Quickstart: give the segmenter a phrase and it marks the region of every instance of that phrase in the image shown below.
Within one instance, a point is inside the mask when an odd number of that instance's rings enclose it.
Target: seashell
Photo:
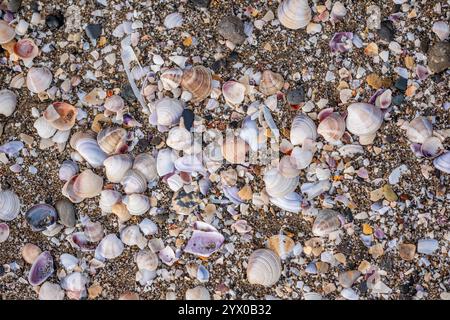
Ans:
[[[0,90],[0,114],[5,116],[7,117],[11,116],[14,112],[16,108],[17,104],[17,97],[15,93],[7,89],[2,89],[4,90]]]
[[[82,158],[86,160],[92,167],[97,168],[103,166],[104,161],[108,157],[106,153],[102,150],[95,139],[88,134],[81,132],[76,132],[72,137],[70,141],[70,145],[80,154]]]
[[[326,117],[325,119],[320,122],[317,128],[317,133],[323,136],[326,141],[330,143],[335,144],[341,139],[345,132],[345,120],[340,114],[335,112]]]
[[[84,200],[85,199],[81,197],[75,193],[73,188],[75,182],[78,177],[78,175],[75,175],[67,181],[64,185],[62,189],[62,194],[66,197],[73,203],[78,203]]]
[[[103,190],[101,193],[99,202],[99,206],[104,213],[112,213],[112,209],[115,204],[121,203],[122,197],[122,196],[118,191],[112,190]]]
[[[44,282],[41,286],[39,290],[39,300],[49,300],[53,301],[58,300],[64,300],[65,292],[60,286],[60,285],[54,283],[48,282]]]
[[[344,53],[350,50],[351,49],[356,38],[352,32],[336,32],[331,39],[329,43],[329,46],[332,52],[339,52]]]
[[[192,102],[194,103],[202,101],[210,95],[212,88],[212,76],[210,71],[206,68],[198,65],[188,70],[185,70],[182,79],[181,85],[183,89],[191,93],[193,97]]]
[[[323,300],[322,294],[321,296],[319,293],[313,292],[305,292],[304,295],[304,299],[307,300]]]
[[[129,292],[124,292],[126,293],[122,293],[118,299],[119,300],[140,300],[139,295],[137,293]]]
[[[329,180],[320,180],[320,181],[313,183],[304,183],[301,187],[301,191],[302,193],[307,195],[307,200],[311,200],[325,192],[329,190],[331,186]]]
[[[55,102],[48,106],[46,110],[43,114],[44,119],[48,121],[51,125],[58,130],[64,131],[69,130],[74,126],[77,114],[77,109],[73,106],[67,103],[63,102]]]
[[[422,155],[426,157],[433,158],[441,154],[444,150],[443,143],[442,145],[441,139],[438,138],[433,136],[426,139],[421,146],[421,151]]]
[[[156,161],[152,155],[148,153],[144,153],[137,155],[134,160],[133,167],[132,166],[133,169],[138,171],[146,177],[147,181],[148,182],[155,181],[153,180],[157,179],[158,175],[156,168]]]
[[[347,109],[348,115],[346,121],[346,125],[348,130],[352,133],[358,136],[370,136],[375,134],[377,130],[381,127],[383,120],[383,115],[381,110],[373,105],[365,103],[352,103]]]
[[[264,95],[269,96],[275,94],[283,88],[284,82],[283,76],[281,74],[273,72],[269,70],[265,70],[262,74],[259,86],[259,91]]]
[[[78,197],[85,198],[92,198],[100,194],[102,190],[103,186],[103,178],[92,171],[88,169],[79,174],[74,181],[73,186],[73,191]]]
[[[433,164],[437,169],[448,174],[450,174],[450,152],[447,152],[443,154],[435,159],[434,158]]]
[[[156,165],[158,175],[161,177],[173,172],[175,171],[174,162],[177,157],[173,150],[167,148],[159,151],[157,156]]]
[[[284,259],[288,257],[292,251],[295,245],[294,241],[290,237],[283,235],[273,235],[275,236],[271,236],[268,240],[268,248],[275,252],[282,259]]]
[[[132,226],[128,226],[121,231],[121,241],[125,244],[129,246],[134,246],[134,245],[138,246],[141,250],[145,248],[147,245],[147,240],[142,234],[140,231],[139,226],[135,225],[130,225]]]
[[[120,222],[125,222],[131,219],[132,217],[129,212],[125,204],[121,203],[119,203],[114,205],[113,205],[111,210],[113,214],[115,214],[118,218]]]
[[[180,68],[173,68],[165,71],[161,74],[160,79],[162,83],[165,90],[172,90],[178,88],[180,85],[182,80],[183,72]]]
[[[227,135],[225,141],[222,145],[222,154],[225,159],[230,163],[235,164],[243,164],[246,160],[246,155],[248,150],[248,146],[246,142],[242,139],[240,137]]]
[[[170,246],[166,246],[166,247],[159,251],[158,255],[162,262],[169,266],[171,266],[178,260],[175,255],[175,253],[171,247]]]
[[[147,188],[147,180],[145,176],[138,171],[133,169],[129,169],[125,174],[120,183],[123,187],[125,193],[128,194],[136,193],[140,193],[144,192]]]
[[[49,88],[53,80],[53,76],[51,72],[48,68],[44,67],[33,67],[28,70],[26,81],[27,87],[31,92],[35,93],[39,93],[43,92]]]
[[[5,44],[13,40],[16,34],[15,30],[5,21],[4,20],[0,20],[0,45],[3,44]]]
[[[336,21],[342,19],[347,14],[347,10],[343,4],[339,1],[338,1],[334,3],[334,4],[331,11],[331,17],[332,21]]]
[[[433,128],[431,123],[426,117],[419,116],[414,119],[408,124],[407,128],[406,135],[409,140],[414,143],[418,143],[422,144],[427,139],[432,136],[433,132]]]
[[[298,176],[300,172],[300,170],[298,169],[294,159],[290,156],[287,155],[282,157],[279,163],[278,168],[280,174],[287,178],[292,178]]]
[[[289,193],[283,197],[277,197],[279,198],[271,197],[269,198],[271,203],[276,206],[286,211],[295,213],[299,213],[301,210],[301,204],[302,198],[299,194],[295,192],[290,192],[292,193]]]
[[[57,129],[52,126],[44,117],[39,117],[34,123],[34,128],[36,129],[39,136],[44,139],[48,139],[50,138],[56,133]]]
[[[128,210],[131,215],[141,215],[147,212],[150,208],[151,207],[149,198],[147,196],[139,194],[130,194],[132,195],[128,195],[123,198],[123,202],[126,206]]]
[[[21,252],[23,259],[29,264],[33,264],[34,262],[41,253],[42,252],[40,248],[34,244],[28,243],[22,247]]]
[[[144,249],[139,251],[136,257],[136,262],[139,270],[143,270],[154,271],[157,269],[159,261],[158,256],[154,253],[147,249]]]
[[[0,152],[3,153],[7,154],[9,156],[13,156],[17,155],[18,152],[23,149],[24,145],[24,143],[20,141],[11,141],[1,145],[0,146]]]
[[[173,195],[172,200],[172,208],[178,213],[176,214],[186,215],[190,215],[197,207],[200,200],[196,192],[192,191],[191,192],[187,192],[183,189],[181,189]]]
[[[40,285],[42,283],[51,276],[54,271],[53,259],[49,251],[45,251],[40,254],[33,263],[28,276],[28,280],[31,285],[34,286]]]
[[[177,174],[173,174],[175,175],[171,175],[167,180],[167,183],[170,189],[175,192],[179,190],[183,187],[184,183],[182,178]]]
[[[281,174],[277,168],[272,168],[265,172],[263,180],[265,181],[266,191],[271,197],[278,198],[283,197],[288,194],[292,192],[297,188],[299,181],[299,177],[297,176],[290,178],[285,177]]]
[[[180,126],[181,127],[175,127],[170,130],[168,134],[168,136],[166,140],[166,144],[170,147],[175,150],[183,150],[187,149],[191,146],[192,142],[192,136],[190,132],[186,129],[185,128]]]
[[[33,231],[42,231],[56,223],[58,217],[56,209],[52,206],[47,204],[37,204],[30,208],[25,214],[25,218],[27,222],[30,226]]]
[[[0,243],[4,242],[8,239],[10,232],[9,226],[5,223],[0,223]]]
[[[222,93],[226,102],[232,107],[240,105],[244,100],[245,96],[246,88],[244,84],[234,81],[228,81],[223,84],[222,89]]]
[[[315,236],[323,237],[327,236],[332,232],[338,230],[341,226],[341,221],[337,212],[333,210],[329,209],[323,209],[319,211],[319,212],[313,224],[312,231]]]
[[[125,107],[125,103],[122,97],[118,95],[113,95],[111,96],[106,98],[104,104],[104,108],[109,111],[115,113],[120,113]]]
[[[69,180],[78,173],[79,169],[78,165],[73,161],[69,160],[65,160],[61,165],[60,169],[59,170],[59,176],[60,180],[64,181],[68,181]]]
[[[87,240],[88,241],[94,243],[99,241],[103,238],[104,234],[104,229],[101,223],[100,222],[96,222],[88,221],[84,227],[84,234]]]
[[[89,252],[94,251],[96,247],[95,243],[92,243],[88,241],[84,232],[77,232],[71,234],[68,239],[70,244],[75,248],[80,250],[83,252]]]
[[[79,261],[79,259],[72,255],[71,254],[63,253],[60,257],[60,261],[66,271],[73,271],[74,268],[78,265]]]
[[[124,246],[121,240],[114,234],[108,234],[108,235],[104,237],[97,247],[95,253],[96,258],[98,256],[102,258],[109,259],[113,259],[119,257],[122,253],[124,249]]]
[[[317,128],[314,122],[311,118],[304,114],[299,114],[293,119],[290,134],[290,142],[294,145],[302,145],[307,138],[313,141],[317,140]]]
[[[7,221],[11,221],[17,217],[20,212],[20,204],[21,206],[20,200],[17,195],[13,192],[9,190],[5,190],[7,191],[0,191],[0,220]]]
[[[258,249],[250,255],[247,267],[247,278],[250,284],[257,284],[269,287],[277,283],[281,275],[281,262],[279,257],[276,253],[271,250],[267,249]]]
[[[359,277],[361,274],[362,273],[356,270],[351,270],[349,271],[343,272],[339,274],[338,279],[340,285],[344,288],[350,288],[353,284]]]
[[[432,31],[436,34],[441,41],[443,41],[447,39],[450,34],[450,28],[448,23],[444,21],[438,21],[434,23],[432,27]]]
[[[242,124],[242,127],[239,133],[239,137],[246,142],[249,146],[251,150],[255,152],[258,151],[260,144],[259,138],[261,135],[259,134],[259,130],[255,120],[252,120],[250,116],[245,118]]]
[[[179,100],[170,98],[162,98],[155,103],[156,124],[163,126],[167,126],[169,127],[177,123],[178,123],[183,111],[183,105]]]
[[[65,226],[70,228],[75,226],[76,222],[76,215],[75,208],[71,202],[65,199],[59,199],[55,204],[55,208],[57,212],[59,219],[60,223]]]
[[[198,172],[203,173],[205,172],[205,168],[203,166],[202,162],[197,155],[186,155],[184,156],[179,158],[174,161],[174,165],[177,170],[183,172]]]
[[[111,182],[116,183],[120,183],[124,177],[127,171],[130,170],[133,165],[133,161],[131,156],[127,154],[120,154],[118,155],[114,155],[107,158],[104,162],[105,170],[107,179]]]
[[[193,254],[197,256],[203,257],[207,257],[211,256],[214,252],[218,251],[222,245],[224,241],[224,236],[217,231],[214,227],[206,223],[201,223],[197,222],[197,225],[193,226],[197,229],[193,231],[192,235],[184,249],[185,252]]]
[[[205,287],[201,286],[198,286],[191,289],[187,289],[185,295],[185,300],[211,300],[210,294],[209,292]]]
[[[303,146],[302,148],[296,147],[294,147],[291,153],[291,162],[293,162],[297,169],[300,170],[307,168],[311,163],[314,155],[313,151]]]
[[[36,57],[39,53],[39,49],[35,43],[32,39],[19,39],[14,46],[13,50],[15,54],[16,55],[21,59],[30,61]]]
[[[279,20],[282,25],[289,29],[294,29],[294,30],[306,27],[311,20],[312,16],[311,10],[308,4],[308,0],[284,0],[279,6],[277,11],[277,15]]]
[[[128,146],[126,143],[127,136],[127,132],[125,129],[118,127],[107,127],[109,128],[102,129],[99,133],[97,137],[97,142],[100,147],[105,153],[110,154],[123,153],[128,150]]]
[[[25,75],[24,77],[23,73],[19,73],[12,78],[10,84],[9,82],[9,87],[15,89],[20,89],[24,86],[25,82]]]
[[[140,222],[139,226],[144,235],[155,235],[158,231],[158,227],[156,223],[147,218],[145,218]]]
[[[79,272],[73,272],[65,277],[61,280],[61,284],[62,288],[70,292],[83,292],[86,290],[86,286],[88,282],[88,278],[86,276]]]
[[[167,29],[171,29],[176,28],[182,26],[183,22],[183,18],[181,14],[177,12],[173,13],[172,13],[166,16],[164,20],[164,25]]]

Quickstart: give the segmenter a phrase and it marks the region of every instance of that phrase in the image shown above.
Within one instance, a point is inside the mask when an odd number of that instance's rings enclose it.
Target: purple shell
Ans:
[[[88,241],[88,240],[84,232],[78,232],[71,235],[71,241],[73,244],[73,246],[79,249],[83,252],[90,252],[95,250],[96,248],[96,244]]]
[[[331,47],[332,52],[345,52],[349,51],[352,46],[353,34],[352,32],[336,32],[332,38],[329,43],[330,49]]]
[[[28,276],[28,280],[31,285],[34,286],[40,285],[42,283],[52,275],[54,271],[53,259],[49,251],[45,251],[40,254],[36,259],[32,266]]]
[[[370,104],[375,105],[376,100],[378,97],[379,96],[386,90],[384,89],[379,89],[375,92],[374,96],[373,94],[372,96],[368,102]]]
[[[25,216],[27,222],[30,226],[33,231],[42,231],[56,222],[58,217],[56,209],[52,206],[47,204],[37,204],[29,209],[26,213]]]
[[[11,141],[0,146],[0,152],[7,154],[8,156],[12,156],[18,153],[24,146],[24,145],[22,142],[18,141]]]
[[[219,249],[222,245],[224,241],[224,237],[219,233],[214,231],[210,232],[200,231],[195,229],[184,250],[185,252],[193,254],[199,256],[204,257],[208,257]]]
[[[243,202],[239,195],[238,196],[239,189],[238,191],[237,187],[231,187],[223,185],[223,192],[226,197],[235,204],[240,204]]]
[[[416,68],[416,74],[419,80],[424,80],[428,77],[430,73],[427,67],[421,65],[417,65]]]
[[[174,264],[177,260],[175,253],[171,247],[167,246],[165,248],[158,253],[158,255],[162,262],[170,266]]]

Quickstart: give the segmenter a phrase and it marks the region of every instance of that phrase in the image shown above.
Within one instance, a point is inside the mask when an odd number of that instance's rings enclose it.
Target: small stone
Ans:
[[[406,56],[404,60],[405,61],[405,65],[408,69],[412,70],[414,66],[414,58],[411,56]]]
[[[209,7],[210,1],[212,0],[190,0],[190,4],[191,2],[194,6],[198,7],[205,8]]]
[[[51,14],[46,17],[45,22],[48,28],[52,29],[54,30],[59,28],[64,25],[64,17],[60,12],[56,12],[58,13]]]
[[[328,272],[329,268],[329,264],[325,262],[317,261],[316,264],[317,272],[320,274],[324,274]]]
[[[69,201],[65,199],[60,199],[62,200],[58,200],[55,204],[55,208],[57,211],[61,224],[62,224],[67,227],[74,227],[76,223],[76,217],[75,208],[73,204]]]
[[[402,77],[399,77],[396,81],[395,83],[395,87],[401,91],[405,91],[407,88],[407,86],[408,80]]]
[[[364,51],[367,56],[369,56],[373,57],[377,56],[379,51],[378,50],[378,45],[376,43],[372,42],[367,45]]]
[[[182,117],[184,122],[185,129],[186,128],[189,132],[192,127],[194,122],[194,116],[195,118],[194,112],[190,109],[184,109],[182,113]]]
[[[393,24],[390,20],[384,20],[386,21],[382,21],[380,25],[380,29],[378,30],[378,34],[381,39],[387,42],[389,42],[393,41],[394,37],[395,31]]]
[[[444,71],[450,67],[450,42],[446,42],[442,41],[434,45],[428,52],[428,66],[430,70],[434,73],[439,73]]]
[[[399,249],[399,254],[402,259],[406,261],[410,261],[414,259],[415,251],[416,251],[416,247],[414,244],[410,244],[402,243],[403,244],[399,244],[398,251]]]
[[[358,271],[359,271],[363,274],[364,274],[370,269],[371,265],[368,261],[364,260],[363,260],[358,267]]]
[[[129,84],[125,84],[122,88],[121,93],[120,92],[121,97],[125,99],[128,102],[132,102],[136,101],[136,98],[132,89],[130,85]]]
[[[405,98],[406,97],[402,94],[401,94],[394,96],[392,100],[393,105],[399,106],[400,105],[404,102]]]
[[[369,235],[373,233],[373,228],[368,224],[363,224],[363,233],[367,235]]]
[[[219,22],[218,27],[218,33],[224,38],[236,44],[242,44],[246,40],[246,36],[244,32],[244,25],[242,21],[238,17],[234,16],[226,16]]]
[[[287,102],[291,105],[298,105],[305,101],[305,92],[303,87],[301,86],[300,86],[296,88],[288,91],[286,97],[287,98]]]
[[[417,248],[417,252],[420,253],[428,255],[432,255],[439,247],[439,244],[437,240],[433,239],[420,239],[418,242]]]
[[[88,37],[92,40],[96,40],[101,36],[102,30],[102,25],[100,24],[88,24],[85,29],[85,32]]]
[[[381,188],[379,189],[377,189],[370,192],[370,199],[373,203],[374,202],[378,201],[382,199],[384,195],[383,194],[383,189]]]
[[[350,270],[352,271],[347,271],[342,273],[338,276],[338,280],[340,285],[345,288],[350,288],[353,284],[358,278],[361,274],[361,272],[354,270]]]
[[[21,6],[22,2],[22,0],[9,0],[7,4],[7,7],[8,11],[15,13],[18,12]]]
[[[247,201],[252,199],[253,195],[253,193],[251,187],[249,185],[245,185],[238,193],[239,196],[242,200]]]
[[[371,254],[374,259],[375,259],[383,255],[384,251],[383,246],[382,244],[378,244],[371,246],[369,249],[369,254]]]
[[[382,80],[381,79],[377,74],[373,73],[368,76],[367,76],[366,80],[369,86],[370,86],[375,89],[377,89],[381,88],[382,84]]]
[[[398,197],[390,185],[387,184],[383,186],[383,194],[384,198],[390,202],[393,202],[398,200]]]

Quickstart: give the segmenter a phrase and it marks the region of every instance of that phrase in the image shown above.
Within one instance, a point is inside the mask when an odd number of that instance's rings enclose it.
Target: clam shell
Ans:
[[[109,97],[108,97],[105,99],[104,108],[109,111],[111,112],[118,113],[122,111],[125,107],[125,103],[122,97],[118,95],[113,95]]]
[[[95,253],[96,256],[107,259],[113,259],[119,257],[122,253],[124,249],[124,246],[121,240],[114,234],[109,234],[103,238],[97,247]]]
[[[111,209],[112,213],[116,215],[118,218],[120,222],[125,222],[131,219],[132,217],[124,203],[118,203],[114,205],[113,205]]]
[[[16,34],[15,30],[5,21],[4,20],[0,20],[0,45],[3,44],[5,44],[13,40]]]
[[[176,28],[182,26],[183,22],[183,18],[181,14],[177,12],[173,13],[172,13],[166,16],[164,20],[164,25],[167,29],[171,29]]]
[[[123,178],[120,183],[123,187],[125,194],[139,193],[143,193],[147,188],[147,180],[145,176],[138,171],[133,169],[129,169],[125,174]]]
[[[139,226],[135,225],[130,225],[132,226],[128,226],[121,231],[121,241],[125,244],[129,246],[138,246],[141,250],[145,248],[147,244],[147,240],[142,234],[139,228]]]
[[[346,125],[348,130],[352,133],[358,136],[367,136],[374,135],[381,126],[383,121],[383,116],[382,111],[378,108],[370,104],[364,103],[352,103],[347,109],[348,115],[346,121]]]
[[[144,153],[137,155],[134,160],[133,167],[133,169],[134,169],[138,171],[146,177],[147,181],[148,182],[155,181],[153,180],[157,179],[158,175],[156,168],[156,161],[152,155],[148,153]]]
[[[173,68],[165,71],[161,74],[160,79],[162,83],[165,90],[172,90],[178,88],[180,85],[182,80],[183,72],[180,68]]]
[[[307,138],[313,141],[317,140],[317,128],[314,122],[311,118],[304,114],[299,114],[293,119],[290,134],[290,142],[294,145],[302,145]]]
[[[267,171],[264,175],[264,180],[266,188],[266,192],[272,197],[277,198],[283,197],[292,192],[297,188],[299,182],[299,178],[298,176],[290,178],[285,177],[281,174],[277,168],[272,168]]]
[[[33,126],[36,130],[38,134],[41,138],[48,139],[50,138],[56,133],[57,129],[52,126],[50,122],[48,122],[44,117],[40,117],[34,122]]]
[[[84,227],[84,234],[87,240],[88,241],[94,243],[99,241],[103,238],[104,234],[104,229],[101,223],[100,222],[96,222],[88,221]]]
[[[40,248],[34,244],[28,243],[22,247],[21,252],[23,259],[29,264],[33,264],[41,253],[42,252]]]
[[[20,200],[14,192],[7,190],[5,191],[0,191],[0,220],[6,221],[10,221],[16,218],[20,212]]]
[[[195,66],[190,69],[185,71],[183,75],[181,85],[183,89],[189,91],[193,97],[192,102],[194,103],[199,102],[203,100],[208,97],[211,92],[212,88],[212,76],[210,71],[206,68],[202,66]]]
[[[289,193],[283,197],[270,197],[269,199],[272,204],[280,208],[281,209],[289,212],[298,213],[301,211],[301,204],[302,198],[299,194],[295,192],[290,192],[292,193]]]
[[[246,142],[242,139],[240,137],[227,135],[225,140],[222,146],[222,154],[225,159],[230,163],[235,164],[243,164],[246,160],[246,155],[248,150],[248,146]]]
[[[323,237],[327,236],[332,232],[338,230],[341,226],[341,221],[337,212],[333,210],[327,209],[323,209],[319,211],[319,212],[313,224],[312,231],[315,236]]]
[[[92,198],[100,194],[102,190],[103,186],[103,178],[92,171],[88,169],[79,174],[75,180],[73,186],[73,190],[76,195],[82,198]]]
[[[443,154],[435,159],[434,158],[433,164],[437,169],[448,174],[450,174],[450,152],[447,152]]]
[[[282,157],[279,163],[278,167],[279,173],[285,177],[290,178],[291,178],[295,177],[299,175],[300,171],[297,167],[295,160],[290,156],[287,155]]]
[[[169,127],[177,123],[178,123],[183,111],[183,107],[182,103],[178,100],[170,98],[162,98],[155,103],[155,107],[156,119],[157,124],[163,126],[167,126]]]
[[[109,128],[102,129],[99,133],[97,137],[97,142],[100,147],[105,153],[109,154],[122,153],[127,151],[128,147],[126,143],[127,136],[127,132],[125,129],[118,127],[107,127]]]
[[[284,0],[278,8],[277,14],[281,24],[287,28],[292,29],[298,29],[306,27],[311,20],[312,16],[311,10],[308,4],[308,0]]]
[[[74,126],[77,114],[77,109],[73,106],[67,103],[63,102],[55,102],[48,106],[46,110],[43,114],[44,119],[48,121],[55,129],[63,131],[70,130]]]
[[[185,295],[185,300],[211,300],[210,294],[209,292],[205,287],[201,286],[198,286],[191,289],[187,289]]]
[[[4,242],[8,239],[10,232],[9,226],[5,223],[0,223],[0,243]]]
[[[40,254],[36,259],[33,264],[31,268],[28,276],[28,280],[31,285],[34,286],[40,285],[42,283],[54,273],[54,268],[53,259],[49,251],[45,251]]]
[[[274,235],[269,238],[268,243],[268,248],[275,252],[282,259],[284,259],[288,257],[292,251],[295,245],[295,242],[290,237],[283,235]]]
[[[234,81],[228,81],[223,84],[222,89],[222,93],[226,102],[231,106],[237,106],[241,104],[244,100],[245,96],[246,88],[244,84]]]
[[[76,132],[72,137],[70,141],[70,145],[80,154],[82,158],[86,160],[92,167],[97,168],[103,166],[104,161],[107,157],[107,155],[100,147],[95,139],[88,134],[81,132]]]
[[[78,173],[79,168],[77,164],[73,161],[69,160],[65,160],[61,165],[60,169],[59,170],[59,176],[60,180],[65,181],[67,181]]]
[[[187,149],[191,146],[192,142],[192,136],[190,132],[186,129],[185,128],[180,126],[181,127],[175,127],[170,130],[166,141],[167,146],[171,147],[172,149],[179,150],[183,150]]]
[[[282,89],[284,84],[284,80],[282,75],[278,73],[273,72],[269,70],[265,70],[262,74],[259,86],[259,91],[263,94],[267,96],[273,95]]]
[[[33,231],[42,231],[56,223],[58,217],[56,209],[52,206],[47,204],[37,204],[28,209],[25,215],[25,219],[30,226]]]
[[[257,284],[269,287],[277,283],[281,275],[281,262],[279,257],[276,253],[271,250],[267,249],[258,249],[250,255],[247,267],[247,278],[250,284]]]
[[[61,281],[61,287],[70,292],[83,292],[86,290],[86,286],[88,282],[88,278],[86,276],[79,272],[74,272],[64,277]]]
[[[64,185],[62,189],[62,194],[66,197],[73,203],[78,203],[84,200],[84,199],[85,198],[81,197],[74,192],[74,184],[76,180],[78,177],[78,175],[74,175],[76,176],[71,177]]]
[[[320,122],[317,128],[317,133],[323,136],[326,141],[332,143],[337,143],[341,139],[345,132],[345,121],[343,117],[338,113],[332,113]]]
[[[17,104],[17,97],[15,93],[7,89],[2,89],[4,90],[0,90],[0,114],[5,116],[7,117],[11,116],[14,112],[16,108]]]
[[[24,60],[31,60],[35,58],[39,53],[39,50],[37,46],[32,39],[20,39],[14,46],[13,50],[16,55],[20,58]]]
[[[103,190],[101,193],[99,202],[99,206],[104,213],[112,213],[113,207],[115,205],[122,202],[122,196],[118,191],[112,190]]]
[[[157,156],[156,165],[158,175],[161,177],[173,172],[175,171],[174,162],[177,157],[174,151],[168,148],[159,151]]]
[[[53,300],[51,301],[58,300],[64,300],[65,293],[63,289],[60,286],[60,285],[49,282],[44,282],[41,286],[39,290],[39,300]]]
[[[139,194],[130,194],[132,195],[128,195],[123,198],[123,202],[126,206],[128,210],[131,215],[141,215],[147,212],[150,208],[151,207],[149,198],[147,196]]]
[[[107,158],[104,162],[105,170],[107,179],[111,182],[116,183],[120,183],[124,177],[127,171],[131,169],[133,164],[133,161],[131,156],[127,154],[120,154],[118,155],[114,155]]]
[[[314,155],[313,151],[308,148],[303,147],[302,148],[296,147],[294,147],[291,153],[291,162],[295,165],[297,169],[301,170],[307,168],[311,163]]]
[[[426,117],[419,116],[412,120],[409,124],[407,128],[406,135],[409,140],[414,143],[418,143],[422,144],[428,138],[432,136],[433,132],[433,128],[431,123]]]
[[[159,262],[158,256],[154,253],[147,249],[144,249],[139,251],[136,257],[136,262],[139,270],[143,270],[154,271],[157,269]]]
[[[44,67],[33,67],[28,70],[26,81],[27,86],[30,91],[34,93],[39,93],[43,92],[49,88],[52,82],[53,76],[51,72],[48,68]]]
[[[437,137],[431,136],[425,140],[421,146],[421,151],[422,155],[426,157],[433,158],[439,155],[443,152],[444,148],[442,142],[440,141],[442,140]]]

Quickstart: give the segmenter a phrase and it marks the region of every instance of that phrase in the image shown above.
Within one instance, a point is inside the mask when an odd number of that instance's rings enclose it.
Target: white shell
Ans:
[[[170,130],[167,137],[166,144],[173,149],[178,150],[184,150],[190,147],[192,143],[192,136],[190,132],[185,128],[180,126],[181,127],[175,127]]]
[[[79,259],[72,255],[71,254],[63,253],[60,257],[60,261],[65,270],[69,271],[73,271],[74,268],[78,265],[79,261]]]
[[[183,109],[182,103],[178,100],[169,98],[162,98],[155,103],[156,120],[158,125],[167,126],[171,126],[177,123],[182,115]]]
[[[108,156],[100,147],[95,139],[89,135],[78,132],[72,136],[70,144],[81,156],[84,159],[93,167],[96,168],[103,166],[104,161]]]
[[[341,226],[341,222],[337,212],[330,209],[324,209],[320,210],[313,224],[312,231],[315,236],[323,237],[328,236],[332,232],[340,228]]]
[[[310,7],[307,0],[284,0],[278,8],[278,18],[283,26],[290,29],[297,29],[306,27],[311,20],[312,16]]]
[[[78,173],[79,168],[77,164],[74,162],[70,160],[65,160],[61,165],[61,166],[59,170],[59,176],[60,180],[65,181],[67,181]]]
[[[102,190],[103,186],[103,178],[92,171],[88,169],[79,174],[75,180],[73,186],[73,190],[76,195],[82,198],[91,198],[96,196],[100,194]]]
[[[142,234],[138,226],[136,225],[130,225],[132,226],[128,226],[121,231],[121,241],[125,244],[129,246],[137,246],[141,249],[145,248],[147,244],[147,240]]]
[[[436,34],[441,41],[443,41],[447,39],[450,34],[450,28],[448,23],[444,21],[438,21],[434,23],[432,27],[432,31]]]
[[[39,93],[43,92],[49,88],[53,79],[52,73],[48,68],[44,67],[33,67],[29,69],[27,74],[26,83],[29,90],[34,93]]]
[[[338,142],[345,133],[345,121],[343,117],[338,113],[332,113],[320,122],[316,132],[321,135],[328,142],[334,144]]]
[[[137,170],[131,169],[125,173],[125,174],[120,183],[123,187],[125,193],[128,194],[136,193],[140,193],[144,192],[147,188],[147,181],[146,177]]]
[[[276,253],[271,250],[267,249],[258,249],[251,254],[249,258],[247,269],[247,278],[250,284],[257,284],[269,287],[277,283],[281,275],[281,262],[279,257]]]
[[[108,127],[103,129],[98,133],[97,138],[97,142],[100,147],[105,153],[109,154],[113,154],[121,152],[122,148],[126,146],[127,132],[124,128],[118,127]]]
[[[96,251],[96,255],[100,256],[100,257],[108,259],[112,259],[116,258],[121,255],[124,249],[124,246],[121,240],[114,234],[108,234],[108,235],[104,237],[97,247]]]
[[[184,183],[182,178],[177,174],[173,174],[175,175],[171,175],[167,180],[167,183],[170,189],[175,192],[179,190],[183,187]]]
[[[4,90],[0,90],[0,114],[5,116],[8,117],[12,115],[16,108],[17,102],[17,97],[15,93],[7,89],[2,89]]]
[[[439,170],[448,174],[450,174],[450,152],[447,152],[438,157],[433,161],[434,166]]]
[[[39,290],[39,300],[63,300],[65,295],[65,291],[61,288],[59,284],[57,284],[49,282],[44,282],[41,286]]]
[[[157,165],[157,172],[160,177],[164,176],[167,174],[171,173],[175,170],[174,163],[177,157],[173,150],[167,148],[159,151],[157,157],[156,163]]]
[[[104,230],[103,225],[99,222],[94,222],[90,221],[85,224],[84,229],[84,234],[87,240],[94,243],[99,241],[103,238],[104,234]]]
[[[112,207],[116,204],[120,203],[122,199],[122,195],[117,191],[113,190],[103,190],[101,193],[99,202],[99,206],[104,213],[111,213],[112,211]]]
[[[46,139],[50,138],[56,133],[57,129],[52,126],[44,117],[39,117],[34,123],[34,127],[37,131],[38,134],[41,138]]]
[[[145,218],[140,222],[139,226],[144,235],[155,235],[158,231],[158,227],[156,223],[147,218]]]
[[[61,285],[65,290],[75,292],[83,292],[86,290],[86,286],[89,280],[86,276],[79,272],[73,272],[62,279],[61,284]]]
[[[270,202],[281,209],[289,212],[298,213],[301,211],[301,202],[302,198],[298,193],[292,192],[290,193],[289,193],[283,197],[276,198],[274,197],[270,197]]]
[[[172,90],[177,88],[180,86],[182,79],[183,71],[179,68],[173,68],[165,71],[161,74],[160,79],[162,83],[165,90]]]
[[[298,147],[294,147],[291,153],[291,162],[292,162],[296,165],[297,169],[301,170],[306,168],[311,164],[314,154],[309,148],[302,147],[302,148]]]
[[[243,84],[235,81],[228,81],[223,84],[222,89],[222,93],[226,102],[231,106],[237,106],[241,104],[244,100],[245,96],[246,88]]]
[[[6,21],[2,20],[0,20],[0,45],[3,44],[5,44],[13,40],[16,34],[15,29],[10,26]]]
[[[267,192],[270,196],[275,197],[282,197],[292,192],[297,188],[299,181],[299,177],[297,176],[290,178],[285,177],[275,168],[268,170],[264,175],[264,180]]]
[[[139,270],[143,270],[154,271],[157,269],[159,261],[158,256],[154,253],[147,249],[145,249],[139,251],[136,257],[136,262]]]
[[[352,133],[358,136],[369,136],[374,135],[381,126],[383,121],[383,115],[381,110],[373,105],[365,103],[354,103],[349,106],[347,110],[348,114],[346,121],[346,125],[348,130]]]
[[[13,192],[9,190],[5,190],[7,191],[0,191],[0,220],[6,221],[10,221],[16,218],[20,212],[20,200],[17,195]]]
[[[118,95],[113,95],[109,97],[108,97],[105,99],[104,108],[109,111],[116,113],[121,112],[125,107],[125,103],[123,99],[123,98]]]
[[[290,142],[294,145],[301,145],[304,143],[305,139],[309,139],[315,141],[317,138],[317,128],[314,122],[311,118],[304,114],[301,114],[296,116],[293,120],[291,128],[290,137]]]
[[[8,238],[10,234],[10,230],[9,226],[5,223],[0,223],[0,243],[5,242]]]
[[[300,171],[297,167],[295,159],[288,155],[284,155],[281,159],[278,166],[278,169],[281,175],[285,176],[283,177],[291,178],[295,177],[299,175]]]
[[[185,300],[209,300],[211,299],[209,291],[204,287],[202,286],[198,286],[191,289],[186,290],[185,296]]]
[[[104,162],[105,170],[107,179],[111,182],[116,183],[120,183],[123,178],[128,170],[130,170],[133,164],[133,161],[130,155],[126,154],[117,154],[119,155],[114,155],[107,158]]]
[[[150,208],[151,207],[149,198],[147,196],[139,194],[130,194],[132,195],[128,195],[123,198],[123,202],[126,206],[128,210],[131,215],[141,215],[147,212]]]
[[[156,168],[156,161],[153,156],[148,153],[144,153],[137,155],[134,160],[133,167],[133,168],[141,173],[146,177],[148,183],[158,178],[158,176]]]
[[[406,135],[409,140],[414,143],[422,143],[428,138],[432,136],[433,132],[433,128],[431,123],[426,117],[419,116],[414,119],[408,124],[407,128]]]
[[[339,1],[338,1],[334,3],[334,4],[331,11],[331,18],[334,20],[339,20],[343,18],[347,14],[347,10],[343,4]]]
[[[164,21],[164,25],[167,29],[171,29],[176,28],[182,26],[183,22],[183,18],[181,14],[177,12],[173,13],[172,13],[166,16]]]

